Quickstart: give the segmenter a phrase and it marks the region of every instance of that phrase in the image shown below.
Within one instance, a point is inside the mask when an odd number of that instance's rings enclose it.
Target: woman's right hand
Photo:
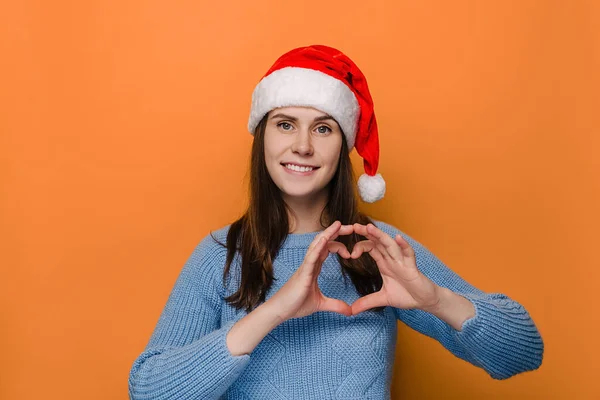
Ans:
[[[338,253],[344,258],[350,258],[350,254],[347,249],[342,243],[333,240],[340,235],[347,235],[353,232],[353,225],[341,225],[340,221],[335,221],[332,225],[317,235],[309,247],[302,264],[284,285],[265,303],[270,303],[276,314],[282,322],[289,319],[307,316],[319,311],[331,311],[340,313],[348,316],[352,315],[352,309],[348,304],[340,300],[326,297],[322,294],[318,285],[318,279],[322,265],[329,253]]]

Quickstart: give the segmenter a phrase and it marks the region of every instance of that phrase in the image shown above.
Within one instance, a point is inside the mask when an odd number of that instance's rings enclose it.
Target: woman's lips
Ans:
[[[283,165],[282,166],[285,170],[287,172],[294,175],[305,176],[306,176],[313,174],[317,169],[318,171],[318,167],[313,169],[314,170],[306,171],[295,171],[286,167],[287,166]]]

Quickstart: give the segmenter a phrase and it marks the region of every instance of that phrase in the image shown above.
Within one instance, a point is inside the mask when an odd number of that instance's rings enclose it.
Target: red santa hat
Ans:
[[[252,102],[248,125],[249,132],[253,134],[260,120],[270,111],[278,107],[301,106],[312,107],[330,115],[336,120],[345,136],[350,152],[354,146],[363,159],[365,173],[358,178],[359,193],[363,201],[371,203],[383,198],[385,191],[385,181],[377,171],[379,160],[379,151],[378,130],[371,97],[365,77],[353,61],[340,51],[324,45],[312,45],[294,49],[281,56],[267,72],[254,89],[252,96]]]

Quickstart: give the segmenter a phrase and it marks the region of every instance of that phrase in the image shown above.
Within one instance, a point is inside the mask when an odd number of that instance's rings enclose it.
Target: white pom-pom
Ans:
[[[358,180],[358,185],[359,193],[363,201],[370,203],[380,200],[384,196],[386,187],[385,182],[381,174],[377,174],[373,176],[370,176],[366,174],[362,174]]]

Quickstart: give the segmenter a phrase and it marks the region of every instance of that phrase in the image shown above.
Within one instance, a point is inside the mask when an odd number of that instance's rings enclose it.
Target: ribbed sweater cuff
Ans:
[[[229,321],[220,328],[181,348],[172,348],[165,350],[155,349],[148,349],[146,357],[141,357],[134,369],[139,368],[135,374],[135,385],[130,385],[131,397],[137,399],[217,398],[224,393],[227,389],[238,377],[250,361],[250,355],[232,356],[226,344],[226,335],[236,321]]]
[[[467,320],[463,323],[461,332],[453,329],[456,341],[462,345],[474,362],[486,370],[494,379],[506,379],[518,372],[536,369],[541,364],[543,353],[543,341],[530,316],[523,306],[502,294],[496,293],[485,295],[480,295],[469,293],[458,293],[472,302],[475,309],[475,316]]]

